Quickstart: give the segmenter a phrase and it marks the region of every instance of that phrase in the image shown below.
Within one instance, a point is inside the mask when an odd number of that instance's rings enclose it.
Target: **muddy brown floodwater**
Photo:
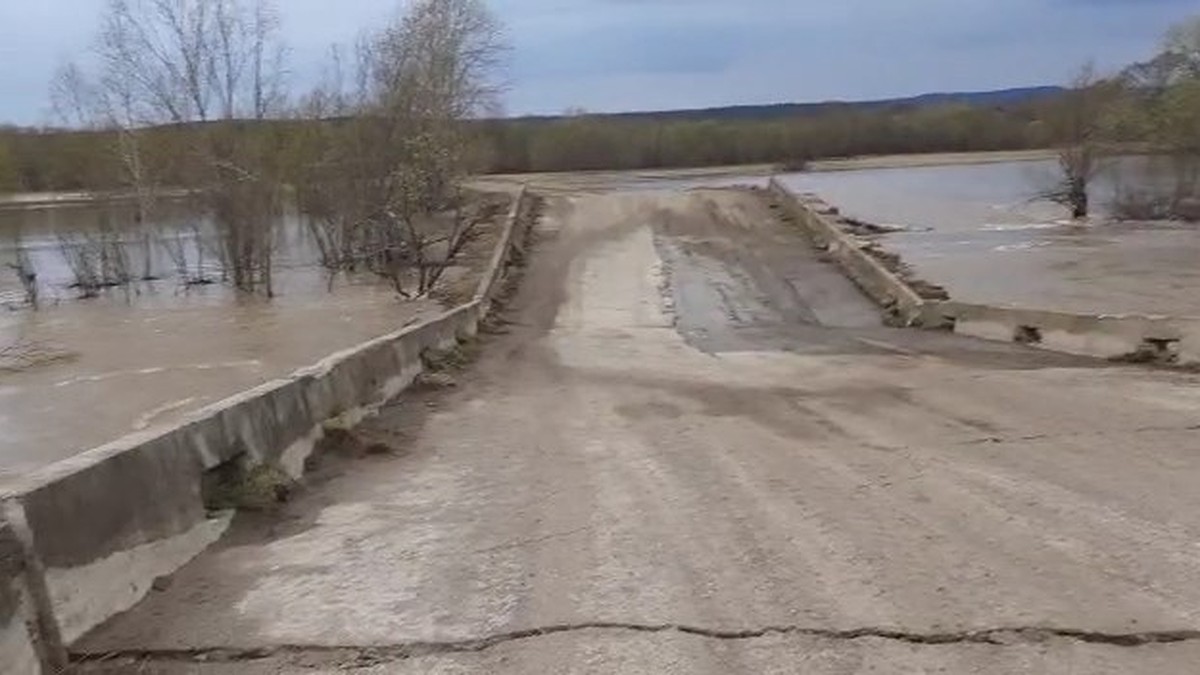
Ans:
[[[1056,171],[1052,160],[973,165],[935,166],[792,174],[782,180],[796,191],[814,192],[849,216],[874,223],[899,226],[905,230],[881,237],[882,244],[913,266],[920,277],[947,287],[954,299],[970,302],[1086,313],[1120,313],[1200,316],[1200,226],[1170,222],[1113,223],[1106,212],[1113,193],[1112,179],[1102,176],[1093,195],[1096,211],[1089,223],[1071,223],[1062,207],[1033,197],[1052,181]]]
[[[193,227],[203,238],[206,226],[181,207],[166,210],[153,230],[121,230],[120,235],[140,276],[144,234],[151,234],[152,272],[164,278],[104,292],[98,297],[82,301],[70,286],[72,276],[61,255],[61,237],[93,231],[100,219],[112,217],[108,207],[90,206],[0,211],[0,262],[11,263],[18,248],[26,249],[37,270],[42,300],[36,311],[19,304],[23,295],[14,272],[6,264],[0,274],[0,348],[15,346],[18,353],[0,362],[0,487],[15,475],[109,442],[127,433],[176,420],[190,412],[261,383],[314,363],[329,354],[381,335],[437,312],[442,305],[430,300],[403,303],[389,287],[369,278],[339,279],[330,291],[303,225],[294,214],[276,222],[275,298],[270,301],[238,294],[222,283],[187,288],[173,272],[165,242]],[[219,270],[192,258],[217,279]],[[490,245],[490,237],[482,238],[478,247]]]

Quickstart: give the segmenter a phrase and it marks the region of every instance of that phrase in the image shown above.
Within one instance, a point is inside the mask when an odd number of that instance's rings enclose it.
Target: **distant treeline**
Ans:
[[[776,163],[798,166],[811,159],[873,154],[1006,150],[1047,147],[1057,142],[1044,119],[1057,98],[1040,98],[1034,101],[1000,106],[956,104],[908,104],[893,106],[841,104],[791,118],[763,119],[704,120],[574,114],[558,118],[477,122],[478,168],[485,172],[511,172],[692,167],[752,163]],[[0,191],[62,191],[116,188],[121,171],[118,155],[112,151],[118,140],[114,134],[98,131],[45,131],[11,128],[0,129]],[[313,124],[334,124],[338,122],[276,121],[245,124],[243,133],[268,140],[290,161],[305,162],[305,138]],[[143,146],[164,185],[173,183],[172,160],[184,154],[195,128],[160,128],[148,134]]]
[[[1169,155],[1195,159],[1200,67],[1200,17],[1179,23],[1166,37],[1162,53],[1111,78],[1084,78],[1069,89],[1047,87],[974,94],[942,94],[890,101],[738,107],[653,113],[591,114],[580,110],[560,116],[464,122],[474,140],[473,170],[486,173],[673,168],[762,163],[799,168],[814,159],[900,153],[928,153],[1088,147],[1097,144],[1149,143]],[[118,188],[128,182],[117,148],[121,140],[115,132],[40,130],[0,127],[0,191],[51,191]],[[299,105],[290,119],[193,123],[138,130],[139,155],[158,185],[188,184],[182,171],[191,147],[217,124],[263,149],[282,176],[298,175],[319,162],[316,139],[350,119],[321,117]]]
[[[124,177],[126,172],[120,152],[121,138],[117,132],[97,130],[77,131],[0,127],[0,192],[25,191],[32,192],[55,191],[119,190],[129,188]],[[155,183],[162,187],[187,185],[188,157],[198,144],[201,136],[228,133],[243,140],[239,145],[249,144],[263,146],[282,163],[305,161],[293,154],[302,150],[305,124],[289,121],[268,120],[262,121],[212,122],[203,125],[165,126],[144,131],[139,139],[139,161],[152,169]]]
[[[1055,106],[1055,98],[1001,107],[960,104],[907,105],[885,108],[847,104],[788,119],[746,120],[670,120],[579,114],[552,120],[490,122],[486,127],[489,170],[502,172],[669,168],[755,163],[778,163],[799,167],[811,159],[876,154],[1009,150],[1047,147],[1056,141],[1044,119],[1046,108]]]

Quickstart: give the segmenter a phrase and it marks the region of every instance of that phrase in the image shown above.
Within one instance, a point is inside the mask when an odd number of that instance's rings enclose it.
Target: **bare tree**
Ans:
[[[120,233],[107,214],[102,214],[95,231],[58,234],[59,250],[73,276],[72,287],[78,291],[81,298],[94,298],[106,289],[120,287],[127,290],[134,277],[131,271],[129,253]]]
[[[144,132],[136,103],[135,88],[130,74],[122,71],[105,72],[99,82],[90,82],[84,72],[76,63],[67,63],[59,69],[51,85],[52,106],[60,120],[77,127],[104,129],[113,132],[114,143],[112,149],[120,169],[119,175],[105,180],[93,180],[92,184],[126,190],[132,195],[134,208],[128,224],[140,231],[139,244],[141,251],[141,279],[147,281],[155,279],[152,228],[156,215],[159,187],[155,171],[146,157]],[[76,248],[83,244],[70,244]]]
[[[187,227],[169,226],[160,229],[159,240],[184,287],[202,286],[214,283],[205,267],[206,257],[209,248],[205,241],[205,236],[199,223],[193,222]]]
[[[1059,143],[1058,161],[1060,177],[1055,185],[1038,195],[1067,207],[1075,219],[1088,217],[1090,210],[1090,188],[1100,169],[1102,154],[1101,133],[1108,104],[1112,97],[1113,84],[1098,77],[1094,65],[1089,63],[1080,69],[1072,80],[1070,89],[1057,104],[1050,119],[1051,131]]]
[[[90,238],[58,234],[59,250],[72,274],[73,282],[69,285],[78,291],[81,298],[92,298],[97,296],[102,288],[100,276],[99,251]]]
[[[58,120],[73,128],[89,128],[95,126],[98,121],[96,116],[97,110],[96,92],[86,73],[74,62],[66,62],[59,67],[51,81],[50,90],[51,107]]]
[[[495,110],[501,88],[499,77],[505,51],[501,27],[481,0],[419,0],[398,20],[358,43],[353,91],[345,93],[339,60],[334,83],[308,97],[315,107],[308,115],[336,115],[342,121],[325,123],[319,159],[306,168],[298,185],[301,207],[319,220],[318,244],[328,265],[361,267],[388,280],[400,295],[409,297],[427,294],[471,236],[476,221],[457,208],[460,202],[457,185],[470,168],[470,134],[466,125],[470,119]],[[436,214],[452,214],[448,221]]]
[[[14,243],[14,260],[8,264],[18,278],[24,292],[25,304],[36,310],[39,306],[39,287],[37,273],[28,251],[23,244],[19,235]]]
[[[247,124],[247,120],[263,120],[283,107],[284,48],[278,39],[279,19],[269,0],[108,0],[97,44],[98,72],[90,79],[73,66],[63,70],[54,87],[55,99],[65,108],[86,109],[93,125],[115,131],[116,151],[123,170],[122,183],[136,195],[136,222],[152,223],[160,187],[156,168],[147,161],[147,128],[164,123],[187,129],[188,146],[173,160],[187,187],[196,192],[215,221],[222,263],[231,267],[226,274],[240,290],[271,294],[272,220],[279,211],[280,181],[272,147],[263,142],[263,125]],[[173,255],[177,270],[181,259],[177,246]]]

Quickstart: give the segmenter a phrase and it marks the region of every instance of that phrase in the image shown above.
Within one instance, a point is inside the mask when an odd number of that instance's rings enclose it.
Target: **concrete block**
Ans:
[[[459,327],[457,338],[460,340],[468,340],[477,336],[479,331],[479,325],[488,312],[483,311],[481,303],[476,301],[471,303],[465,311],[466,316]]]
[[[295,379],[305,401],[305,405],[313,419],[326,420],[333,418],[342,411],[333,386],[329,378],[316,374],[308,374]]]
[[[1133,353],[1141,347],[1143,341],[1140,337],[1114,332],[1107,332],[1098,325],[1093,330],[1086,329],[1073,331],[1053,328],[1053,327],[1042,329],[1041,333],[1042,339],[1037,346],[1059,352],[1101,358],[1115,358]]]
[[[24,554],[17,536],[10,525],[0,523],[0,673],[18,675],[34,675],[49,671],[44,665],[38,646],[37,612],[27,584]]]
[[[223,401],[217,414],[224,427],[229,443],[220,453],[226,461],[242,456],[248,456],[260,463],[270,461],[274,450],[279,447],[282,430],[279,423],[275,418],[271,397],[279,383],[273,382]]]
[[[133,607],[150,592],[154,580],[177,570],[218,540],[228,528],[232,514],[225,513],[209,518],[201,519],[186,531],[113,552],[90,563],[68,568],[46,567],[45,578],[53,611],[66,644],[70,644],[112,616]]]
[[[185,437],[182,442],[193,452],[204,469],[212,469],[232,458],[229,450],[234,444],[234,440],[227,431],[223,418],[210,410],[202,410],[185,421],[180,429],[180,434]]]
[[[9,499],[8,510],[17,509],[30,534],[32,550],[43,568],[50,609],[67,644],[112,615],[133,605],[147,593],[155,577],[171,572],[212,543],[225,527],[209,520],[203,506],[200,488],[203,467],[198,455],[184,444],[185,435],[179,427],[148,438],[133,436],[57,464],[30,476]]]
[[[1011,322],[984,319],[964,318],[956,321],[954,330],[956,334],[988,340],[1007,342],[1013,341],[1015,327]]]
[[[34,474],[13,498],[21,505],[33,536],[37,556],[47,567],[70,567],[89,563],[114,552],[185,532],[206,517],[199,486],[203,468],[195,453],[184,445],[185,437],[177,427],[147,439],[132,436],[68,460]]]

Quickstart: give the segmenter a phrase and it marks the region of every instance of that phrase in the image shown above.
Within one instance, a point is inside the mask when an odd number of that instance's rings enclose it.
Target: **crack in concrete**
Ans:
[[[1044,642],[1057,639],[1121,647],[1137,647],[1200,640],[1200,630],[1189,629],[1127,633],[1114,633],[1076,629],[1033,626],[925,633],[878,627],[827,629],[788,625],[741,630],[712,629],[681,624],[648,624],[597,621],[544,626],[499,633],[479,638],[439,641],[413,641],[382,645],[307,645],[293,644],[240,648],[208,647],[184,649],[136,649],[101,652],[72,652],[71,661],[77,664],[100,663],[123,659],[144,662],[226,663],[259,661],[277,657],[315,656],[359,662],[383,663],[427,656],[482,652],[503,644],[580,631],[604,631],[661,634],[674,633],[711,639],[736,641],[778,636],[796,636],[839,641],[852,641],[872,638],[921,645],[981,644],[1003,646]]]
[[[1003,444],[1064,438],[1083,438],[1097,436],[1110,436],[1115,433],[1130,434],[1137,434],[1151,432],[1177,432],[1200,431],[1200,423],[1186,426],[1170,425],[1160,425],[1144,426],[1115,432],[1111,430],[1092,430],[1053,434],[1054,435],[1042,433],[1017,436],[1003,436],[995,435],[980,437],[962,442],[963,445]]]
[[[541,536],[513,541],[469,551],[466,555],[476,555],[487,554],[506,550],[523,548],[573,536],[591,530],[592,526],[588,525],[575,528],[571,530],[550,533]]]

